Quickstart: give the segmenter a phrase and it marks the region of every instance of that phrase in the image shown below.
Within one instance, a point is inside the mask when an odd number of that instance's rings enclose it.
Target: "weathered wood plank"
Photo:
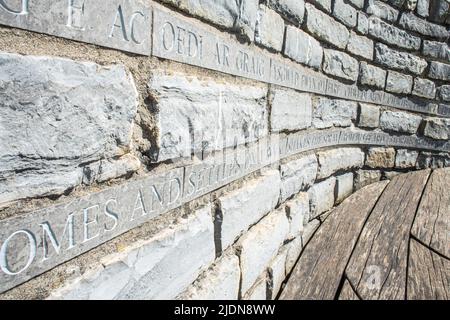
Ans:
[[[412,230],[412,234],[423,243],[427,245],[448,258],[450,258],[450,171],[449,167],[444,169],[438,169],[433,172],[423,194]]]
[[[333,299],[336,295],[346,265],[366,219],[388,182],[384,181],[363,188],[348,198],[330,214],[307,245],[281,295],[280,299]]]
[[[354,291],[347,279],[346,279],[343,286],[341,291],[339,294],[339,300],[360,300],[356,293]]]
[[[413,239],[411,239],[410,246],[409,264],[407,284],[407,300],[450,300],[450,260],[444,258],[429,249]]]
[[[405,299],[407,264],[407,253],[410,233],[420,198],[431,170],[424,170],[416,172],[400,175],[394,178],[384,191],[366,223],[348,265],[346,272],[348,279],[363,300],[378,299]]]

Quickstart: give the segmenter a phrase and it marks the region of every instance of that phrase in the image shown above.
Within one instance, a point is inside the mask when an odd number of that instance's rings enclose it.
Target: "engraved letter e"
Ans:
[[[4,8],[7,12],[14,14],[21,15],[27,15],[29,12],[29,0],[22,0],[21,2],[22,6],[21,10],[17,11],[14,10],[9,7],[5,2],[5,0],[0,0],[0,6]]]

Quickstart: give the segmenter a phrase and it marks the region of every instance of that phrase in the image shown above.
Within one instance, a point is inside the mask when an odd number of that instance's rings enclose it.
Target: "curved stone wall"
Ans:
[[[64,1],[0,0],[0,243],[0,299],[174,299],[274,299],[307,242],[329,210],[362,186],[411,170],[449,166],[450,162],[450,51],[448,45],[450,14],[448,1],[360,0],[246,0],[156,1],[144,0],[99,2],[87,0]]]

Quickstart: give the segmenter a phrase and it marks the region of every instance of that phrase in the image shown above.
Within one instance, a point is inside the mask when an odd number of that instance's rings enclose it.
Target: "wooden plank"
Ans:
[[[360,300],[356,293],[354,291],[347,279],[346,279],[344,283],[343,287],[339,294],[339,300]]]
[[[450,172],[450,168],[434,170],[426,187],[420,204],[412,230],[412,234],[423,243],[450,259]]]
[[[346,265],[366,219],[388,182],[384,181],[363,188],[348,198],[330,214],[307,245],[297,264],[294,268],[284,290],[281,295],[280,299],[333,299],[336,295]]]
[[[416,172],[404,174],[395,177],[385,189],[362,231],[361,236],[350,259],[346,272],[348,279],[363,300],[380,299],[386,300],[397,299],[405,300],[407,264],[407,256],[410,232],[420,199],[431,170],[424,170]]]
[[[407,300],[450,300],[450,261],[432,251],[413,239],[411,239],[410,248],[407,290]]]

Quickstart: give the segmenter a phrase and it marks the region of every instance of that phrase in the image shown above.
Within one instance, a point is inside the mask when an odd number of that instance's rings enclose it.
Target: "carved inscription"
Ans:
[[[41,1],[31,0],[0,0],[0,24],[48,34],[122,50],[145,55],[151,55],[151,8],[145,1],[139,0],[124,1],[120,0],[101,1],[91,0],[50,0]]]

